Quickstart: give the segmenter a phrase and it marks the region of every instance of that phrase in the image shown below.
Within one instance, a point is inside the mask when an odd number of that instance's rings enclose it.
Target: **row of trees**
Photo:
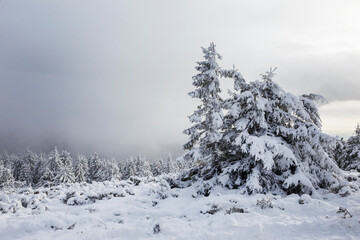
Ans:
[[[63,183],[102,181],[114,179],[127,179],[132,176],[145,177],[178,172],[185,167],[172,159],[171,155],[165,160],[159,159],[150,163],[142,156],[131,157],[125,161],[119,161],[100,158],[97,152],[88,158],[80,154],[74,159],[69,152],[64,150],[60,154],[56,147],[49,155],[43,154],[37,154],[27,149],[23,155],[19,155],[3,153],[0,157],[0,188],[19,186],[32,186],[34,187],[55,185]]]
[[[275,74],[273,69],[261,76],[262,80],[247,82],[236,69],[222,69],[217,62],[222,58],[215,49],[213,42],[208,48],[202,48],[204,55],[204,61],[198,62],[195,68],[199,73],[193,77],[193,83],[195,90],[189,93],[190,97],[199,99],[201,103],[189,118],[192,126],[183,132],[189,136],[189,140],[183,147],[187,152],[182,156],[183,160],[203,161],[203,166],[195,171],[191,171],[183,176],[184,181],[188,179],[190,175],[201,178],[203,182],[210,184],[218,183],[230,188],[239,188],[249,193],[258,193],[275,192],[288,194],[293,193],[306,193],[310,194],[320,189],[327,189],[337,191],[343,186],[343,178],[341,172],[332,155],[336,139],[321,132],[321,122],[316,102],[325,100],[322,96],[314,94],[306,94],[297,96],[283,90],[278,84],[273,81]],[[358,142],[358,129],[357,137],[351,138],[340,159],[340,166],[346,169],[351,168],[353,160],[359,162],[358,153],[351,143]],[[231,78],[234,82],[234,89],[225,100],[220,97],[220,79]]]

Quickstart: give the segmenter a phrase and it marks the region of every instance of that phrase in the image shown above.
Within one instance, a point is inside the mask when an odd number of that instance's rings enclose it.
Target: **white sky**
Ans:
[[[191,114],[197,103],[185,94],[192,90],[191,77],[195,74],[194,65],[203,57],[200,48],[214,41],[223,59],[220,64],[227,69],[235,65],[247,80],[254,80],[271,67],[278,67],[276,81],[287,91],[297,94],[313,92],[323,94],[331,103],[320,108],[324,131],[333,135],[350,136],[360,120],[360,79],[360,1],[355,0],[339,1],[330,0],[276,1],[113,1],[68,0],[46,1],[26,0],[20,1],[2,0],[0,4],[0,132],[0,147],[19,151],[27,146],[46,151],[56,144],[82,152],[96,151],[123,156],[140,153],[155,156],[171,151],[176,152],[186,140],[181,131],[189,125],[186,116]],[[223,88],[231,88],[231,83],[223,82]]]

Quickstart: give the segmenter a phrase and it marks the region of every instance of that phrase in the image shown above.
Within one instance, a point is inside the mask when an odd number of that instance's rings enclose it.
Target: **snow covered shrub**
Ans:
[[[256,206],[258,206],[262,209],[273,208],[273,205],[271,201],[271,198],[264,198],[260,200],[257,200],[257,202]]]
[[[220,211],[222,209],[216,204],[212,204],[210,209],[206,211],[200,211],[200,213],[205,214],[210,214],[212,215]]]
[[[199,99],[203,102],[189,119],[193,126],[183,132],[189,136],[189,142],[184,145],[184,149],[188,150],[181,159],[201,160],[207,164],[180,176],[183,181],[198,179],[205,184],[213,185],[217,184],[230,188],[239,188],[247,194],[272,192],[278,194],[312,194],[322,189],[337,192],[346,184],[338,167],[326,151],[335,139],[321,132],[321,121],[315,101],[324,101],[323,96],[312,94],[297,96],[283,90],[273,79],[275,68],[263,75],[261,81],[246,82],[240,73],[235,70],[224,70],[219,67],[216,60],[220,58],[212,43],[208,49],[203,48],[205,61],[198,63],[197,69],[200,73],[193,77],[193,85],[197,88],[189,95]],[[223,101],[219,96],[219,77],[233,78],[235,92],[231,92],[229,98]]]
[[[351,218],[352,216],[352,215],[346,208],[340,207],[339,208],[339,209],[337,213],[339,214],[343,213],[344,214],[340,217],[345,218]]]
[[[243,208],[239,208],[234,206],[235,207],[233,207],[226,211],[227,214],[238,213],[245,213],[245,210]]]
[[[153,228],[153,233],[156,234],[160,233],[161,229],[159,224],[156,224]]]
[[[305,194],[301,195],[301,196],[298,201],[300,205],[301,204],[306,204],[310,203],[312,199],[311,198],[308,194]]]

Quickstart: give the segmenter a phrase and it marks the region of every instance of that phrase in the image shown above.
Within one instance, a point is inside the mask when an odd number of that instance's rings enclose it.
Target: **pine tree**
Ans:
[[[339,166],[343,169],[348,171],[354,169],[352,170],[356,170],[360,172],[360,128],[358,123],[355,131],[355,135],[350,137],[348,140],[342,155],[339,159]]]
[[[103,180],[104,162],[101,161],[97,153],[96,153],[90,158],[89,163],[89,181],[95,181],[99,182]]]
[[[335,139],[321,132],[321,122],[317,108],[313,100],[322,99],[319,95],[314,94],[298,96],[286,92],[272,80],[275,70],[271,70],[262,76],[263,80],[247,83],[237,77],[235,86],[238,86],[238,91],[225,101],[224,106],[227,110],[224,122],[225,133],[223,138],[224,144],[221,168],[223,168],[220,179],[223,184],[231,188],[241,188],[248,193],[264,193],[268,192],[291,193],[306,193],[311,194],[320,188],[337,190],[340,186],[340,172],[333,159],[330,159],[324,148]]]
[[[62,161],[60,160],[60,156],[56,146],[55,149],[50,153],[47,165],[45,169],[46,174],[46,175],[50,174],[50,176],[44,176],[44,178],[48,179],[51,183],[58,184],[61,182],[60,180],[62,173],[64,167]],[[46,168],[48,168],[48,172],[46,169]]]
[[[120,170],[114,158],[109,161],[105,161],[105,169],[104,173],[103,180],[109,180],[107,181],[114,180],[119,180],[121,179],[121,175]]]
[[[177,173],[179,170],[178,166],[174,160],[173,159],[170,153],[169,154],[165,163],[164,162],[164,167],[163,172],[168,174],[169,173]]]
[[[5,167],[2,161],[0,164],[0,189],[4,189],[11,188],[14,186],[15,179],[13,177],[10,169]]]
[[[127,180],[129,178],[133,176],[136,176],[137,171],[136,168],[135,162],[133,157],[131,156],[130,158],[126,160],[124,168],[124,171],[122,177],[123,180]]]
[[[158,159],[154,161],[154,162],[150,164],[151,171],[153,176],[158,176],[162,174],[163,173],[164,163],[163,159],[161,158]]]
[[[5,151],[4,151],[0,158],[0,164],[2,164],[5,168],[10,169],[11,169],[11,166],[12,160],[8,153]]]
[[[22,169],[22,158],[21,160],[20,156],[14,154],[13,156],[12,154],[12,174],[15,180],[15,181],[19,181],[21,169]]]
[[[70,153],[64,150],[63,150],[61,156],[60,154],[59,158],[62,164],[60,171],[56,178],[56,182],[59,183],[71,183],[75,182],[75,179],[73,167],[72,163],[73,161],[70,155]]]
[[[86,182],[88,178],[88,167],[87,160],[85,156],[81,154],[79,154],[77,160],[75,167],[75,181],[78,182]]]
[[[47,163],[46,159],[46,155],[44,154],[40,154],[37,159],[36,163],[35,163],[33,171],[33,175],[32,180],[33,178],[33,183],[35,186],[39,186],[40,180],[42,176],[44,169],[45,168]]]
[[[189,136],[189,141],[182,147],[189,151],[184,155],[184,159],[188,159],[201,160],[206,162],[217,161],[219,154],[219,143],[222,137],[221,130],[222,124],[223,126],[222,100],[219,95],[220,91],[219,81],[220,73],[220,67],[216,61],[222,57],[215,51],[215,46],[212,42],[208,48],[202,48],[205,60],[197,63],[198,64],[195,68],[199,73],[193,77],[193,85],[197,88],[188,94],[193,98],[197,98],[201,100],[201,105],[199,105],[197,109],[189,118],[190,122],[194,125],[183,132]]]
[[[25,182],[24,183],[28,186],[29,186],[33,184],[33,172],[35,164],[37,160],[37,155],[31,151],[27,148],[23,158],[22,160],[20,172],[19,177],[19,181]]]
[[[150,165],[146,160],[145,157],[138,155],[139,156],[135,157],[134,161],[136,169],[135,175],[139,177],[147,177],[152,176]]]

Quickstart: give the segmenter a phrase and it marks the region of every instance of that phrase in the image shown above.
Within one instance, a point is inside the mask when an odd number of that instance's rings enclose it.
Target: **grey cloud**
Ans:
[[[187,138],[180,133],[189,125],[186,116],[190,115],[198,102],[189,98],[186,93],[192,89],[191,76],[195,74],[194,66],[202,57],[200,47],[214,41],[224,58],[220,64],[228,69],[234,64],[247,80],[254,80],[271,66],[279,67],[277,80],[286,90],[298,93],[316,92],[324,95],[330,100],[359,99],[359,82],[356,78],[359,74],[359,52],[355,50],[360,38],[358,31],[358,15],[353,6],[358,5],[358,1],[349,1],[340,5],[335,1],[310,1],[300,4],[287,1],[229,1],[222,3],[215,1],[52,1],[45,2],[37,0],[17,1],[0,1],[0,149],[5,148],[21,152],[27,145],[37,151],[47,151],[56,144],[75,151],[86,152],[96,151],[121,156],[140,153],[155,156],[171,151],[179,153],[182,144]],[[223,80],[223,88],[231,88],[231,81]],[[319,50],[324,44],[334,51]],[[308,17],[303,19],[304,11]]]

